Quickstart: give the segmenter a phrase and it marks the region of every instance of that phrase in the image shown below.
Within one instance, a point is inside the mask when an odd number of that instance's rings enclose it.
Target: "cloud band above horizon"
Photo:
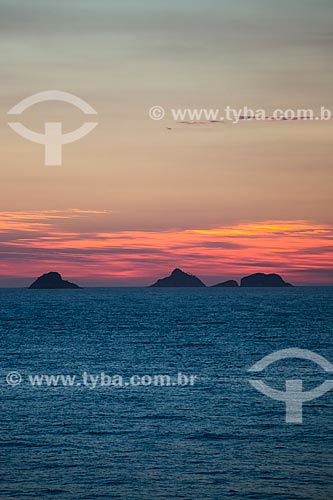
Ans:
[[[236,279],[254,272],[278,272],[286,279],[296,284],[333,284],[333,272],[331,268],[333,249],[332,241],[333,231],[332,227],[307,221],[268,221],[246,222],[223,227],[153,231],[130,230],[126,231],[108,229],[112,224],[112,213],[105,211],[71,209],[64,211],[18,212],[4,213],[0,215],[1,254],[0,270],[2,286],[14,286],[18,283],[27,284],[30,279],[49,271],[56,270],[68,278],[79,280],[82,285],[108,286],[131,285],[146,285],[167,274],[173,267],[180,267],[201,277],[209,284],[226,279]],[[94,230],[99,225],[100,231]]]

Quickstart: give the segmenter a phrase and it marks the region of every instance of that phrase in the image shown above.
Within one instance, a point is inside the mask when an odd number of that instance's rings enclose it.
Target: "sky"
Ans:
[[[233,0],[167,0],[17,0],[0,0],[0,156],[0,286],[24,286],[43,272],[57,271],[83,285],[147,285],[177,267],[198,275],[209,284],[255,272],[277,272],[294,284],[333,284],[332,221],[333,169],[332,122],[249,122],[191,126],[173,123],[169,114],[161,121],[149,120],[148,111],[154,105],[170,108],[264,108],[270,113],[276,108],[333,108],[333,61],[332,0]],[[59,90],[72,93],[87,101],[97,112],[98,127],[85,138],[63,147],[63,165],[56,167],[44,166],[44,147],[21,138],[8,127],[8,110],[26,97],[45,90]],[[20,119],[28,128],[42,132],[45,121],[61,121],[66,132],[79,127],[85,119],[80,111],[65,103],[43,103],[26,110]]]

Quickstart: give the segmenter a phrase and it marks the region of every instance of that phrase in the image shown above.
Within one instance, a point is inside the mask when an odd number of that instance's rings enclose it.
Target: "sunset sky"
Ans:
[[[333,163],[333,122],[249,122],[191,126],[173,123],[169,114],[164,121],[149,120],[148,109],[155,105],[171,108],[263,108],[270,112],[277,108],[333,108],[333,4],[332,0],[167,0],[0,0],[1,73],[0,88],[1,179],[0,190],[0,286],[25,286],[43,272],[57,271],[83,285],[146,285],[167,274],[176,266],[195,274],[209,284],[259,271],[277,272],[293,284],[333,284]],[[69,91],[88,102],[97,112],[98,127],[85,138],[63,148],[63,165],[56,167],[44,167],[44,147],[21,138],[8,127],[8,110],[27,96],[46,90]],[[87,118],[69,104],[43,103],[25,111],[19,120],[33,130],[42,132],[46,121],[61,121],[66,132],[79,127]]]

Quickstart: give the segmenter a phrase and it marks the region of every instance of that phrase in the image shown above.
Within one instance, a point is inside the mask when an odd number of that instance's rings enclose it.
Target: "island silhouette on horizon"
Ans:
[[[168,277],[157,280],[151,287],[207,287],[200,279],[193,275],[184,272],[178,268],[175,268],[172,272]]]
[[[30,285],[29,289],[78,289],[81,288],[77,285],[68,281],[62,279],[62,276],[57,272],[51,272],[44,274],[38,278]]]
[[[254,273],[241,279],[240,284],[235,280],[229,280],[221,282],[211,286],[213,288],[262,287],[277,287],[282,288],[289,287],[293,287],[293,285],[284,281],[280,275],[276,274]],[[203,288],[208,286],[203,281],[196,276],[185,272],[176,267],[169,276],[159,279],[148,287],[165,288]],[[37,278],[29,287],[29,289],[80,289],[81,287],[74,283],[64,280],[59,272],[49,272]]]

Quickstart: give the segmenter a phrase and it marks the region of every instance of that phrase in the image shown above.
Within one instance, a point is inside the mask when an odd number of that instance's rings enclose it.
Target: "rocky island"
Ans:
[[[242,278],[241,283],[241,287],[292,287],[293,285],[284,281],[280,275],[276,274],[272,274],[256,273],[249,276]]]
[[[228,280],[223,282],[222,282],[212,286],[213,287],[239,287],[237,281],[233,280]]]
[[[76,289],[81,288],[75,284],[65,280],[63,280],[60,274],[56,272],[50,272],[41,276],[35,281],[30,285],[29,289]]]
[[[168,277],[157,280],[151,287],[204,287],[206,286],[200,279],[193,275],[188,274],[177,268]]]

